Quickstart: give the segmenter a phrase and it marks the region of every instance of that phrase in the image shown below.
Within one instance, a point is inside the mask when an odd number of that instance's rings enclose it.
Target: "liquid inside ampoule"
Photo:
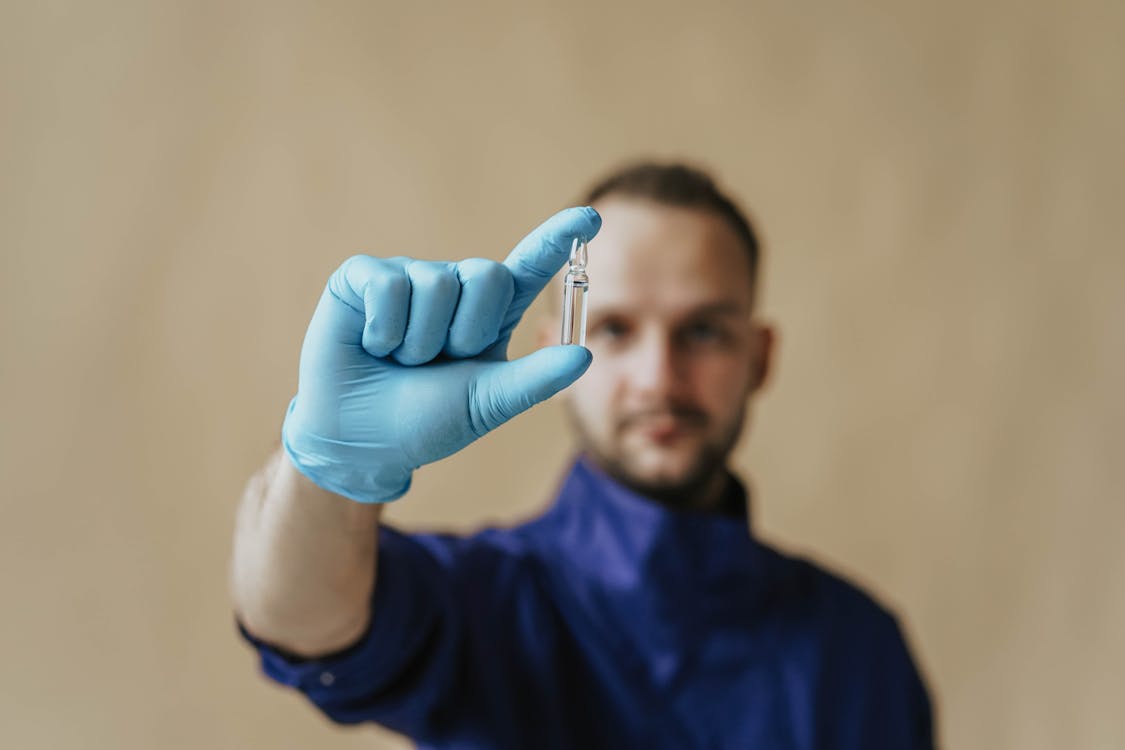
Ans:
[[[587,298],[589,282],[585,267],[587,260],[587,244],[585,239],[576,238],[573,243],[564,284],[561,343],[585,346],[587,315]]]

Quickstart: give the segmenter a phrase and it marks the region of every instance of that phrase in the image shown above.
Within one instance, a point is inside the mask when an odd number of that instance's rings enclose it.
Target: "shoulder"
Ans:
[[[898,617],[889,605],[861,583],[820,561],[808,557],[790,554],[773,547],[766,547],[773,571],[770,603],[787,617],[800,620],[826,638],[843,637],[854,647],[864,641],[877,648],[882,645],[897,645],[902,639]]]
[[[933,747],[932,711],[929,692],[895,611],[859,583],[822,563],[805,557],[791,556],[772,550],[780,570],[777,602],[786,619],[777,632],[783,648],[778,650],[789,655],[791,668],[817,677],[809,683],[819,694],[831,697],[832,710],[841,717],[835,726],[855,726],[857,722],[866,726],[868,747]]]

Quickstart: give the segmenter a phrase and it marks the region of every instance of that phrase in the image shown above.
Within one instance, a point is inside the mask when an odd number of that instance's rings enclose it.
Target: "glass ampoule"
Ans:
[[[585,346],[587,317],[587,299],[589,280],[586,272],[587,256],[587,243],[585,238],[575,238],[572,245],[567,272],[564,281],[561,344],[574,344]]]

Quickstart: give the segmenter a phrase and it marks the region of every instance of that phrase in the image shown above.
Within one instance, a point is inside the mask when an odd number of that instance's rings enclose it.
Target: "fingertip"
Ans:
[[[396,342],[392,342],[372,331],[371,326],[366,326],[362,335],[361,344],[362,348],[371,356],[380,359],[388,357],[398,344]]]
[[[585,220],[590,228],[590,234],[584,238],[590,240],[597,234],[601,227],[602,223],[602,219],[599,213],[591,206],[584,206],[579,209],[583,212]]]
[[[562,375],[562,379],[568,384],[572,382],[586,372],[592,362],[592,353],[586,347],[573,344],[550,346],[555,353],[554,357],[557,368]]]
[[[599,213],[592,206],[579,206],[562,210],[557,216],[561,221],[562,234],[589,241],[597,234],[601,227],[602,219]],[[566,246],[569,250],[569,239]]]
[[[580,238],[591,239],[601,227],[602,219],[598,211],[590,206],[575,206],[560,210],[544,222],[533,235],[552,237],[558,241],[560,246],[569,251],[570,241],[574,238]]]
[[[570,355],[576,358],[575,359],[583,362],[585,367],[588,367],[592,361],[592,352],[585,346],[574,344],[561,345],[575,354]]]

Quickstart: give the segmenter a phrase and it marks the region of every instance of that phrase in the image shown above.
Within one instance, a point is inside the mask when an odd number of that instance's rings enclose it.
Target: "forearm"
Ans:
[[[298,472],[280,449],[247,485],[239,510],[235,533],[231,584],[235,610],[242,624],[255,636],[301,656],[314,656],[339,650],[360,638],[367,626],[370,614],[369,606],[374,584],[378,524],[382,505],[361,504],[322,489]]]

